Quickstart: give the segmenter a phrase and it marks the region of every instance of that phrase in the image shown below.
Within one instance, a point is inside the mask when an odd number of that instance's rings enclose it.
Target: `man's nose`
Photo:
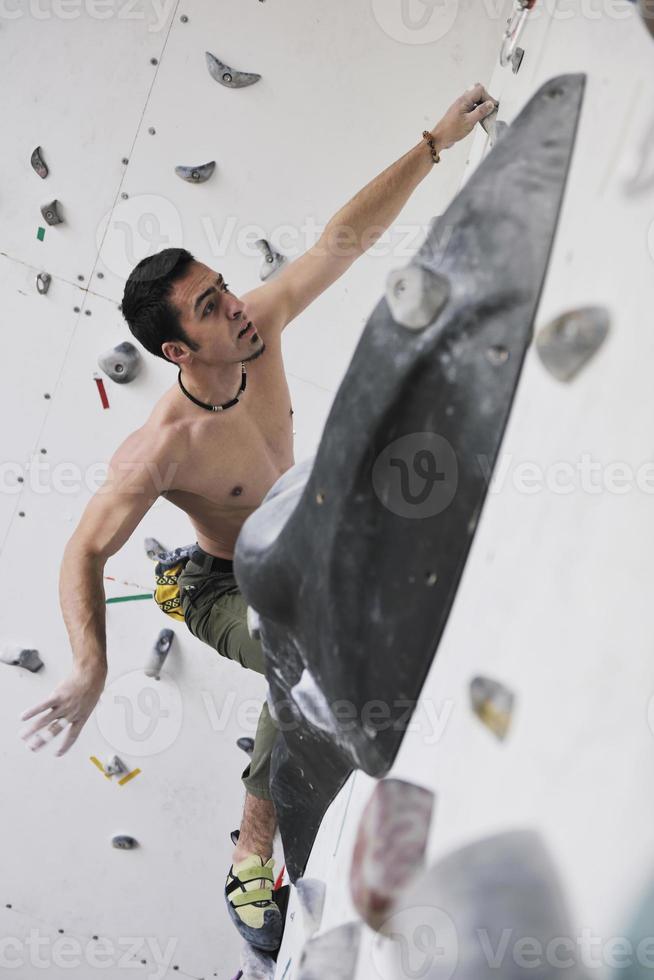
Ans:
[[[232,306],[231,311],[231,318],[235,320],[243,319],[247,319],[247,312],[243,303],[237,299],[235,299]]]

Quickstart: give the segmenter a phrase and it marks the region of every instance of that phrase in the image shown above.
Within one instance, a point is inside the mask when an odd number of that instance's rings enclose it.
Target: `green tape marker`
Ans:
[[[119,603],[122,602],[135,601],[154,598],[154,594],[143,594],[139,595],[136,595],[121,597],[107,599],[105,604]]]
[[[45,236],[45,228],[43,227],[39,227],[37,233],[37,238],[39,241],[43,241]]]

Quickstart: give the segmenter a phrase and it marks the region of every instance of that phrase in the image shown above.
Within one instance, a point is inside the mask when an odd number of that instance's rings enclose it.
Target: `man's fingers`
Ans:
[[[481,102],[486,100],[489,96],[484,87],[481,83],[477,83],[463,93],[462,100],[466,107],[466,108],[471,109]]]
[[[52,696],[45,701],[27,710],[20,716],[21,720],[26,721],[38,714],[50,708],[56,707],[57,699]]]
[[[71,747],[77,739],[82,726],[77,723],[72,723],[60,747],[54,755],[60,756],[64,755]]]
[[[55,720],[54,709],[35,721],[33,725],[21,733],[21,737],[25,740],[29,739],[36,733],[50,724]]]
[[[470,113],[470,116],[476,123],[482,120],[490,114],[497,108],[493,101],[488,101],[477,107],[474,111]]]

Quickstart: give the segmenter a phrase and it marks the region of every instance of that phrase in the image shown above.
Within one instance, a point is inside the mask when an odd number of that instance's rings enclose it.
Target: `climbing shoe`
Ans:
[[[274,875],[274,858],[265,863],[259,855],[251,855],[242,861],[231,867],[226,879],[225,896],[230,917],[242,937],[254,947],[267,951],[276,951],[280,946],[283,929],[282,915],[273,897]]]

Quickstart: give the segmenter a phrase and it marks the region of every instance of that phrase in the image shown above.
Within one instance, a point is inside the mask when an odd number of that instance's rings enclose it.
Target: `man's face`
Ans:
[[[262,353],[266,346],[248,317],[248,312],[243,302],[229,290],[221,275],[202,263],[194,262],[189,266],[186,276],[175,284],[171,299],[179,311],[182,325],[189,339],[199,345],[199,350],[189,352],[192,360],[202,364],[236,363],[253,359]],[[188,348],[169,342],[166,353],[171,357],[171,347],[175,353]]]

